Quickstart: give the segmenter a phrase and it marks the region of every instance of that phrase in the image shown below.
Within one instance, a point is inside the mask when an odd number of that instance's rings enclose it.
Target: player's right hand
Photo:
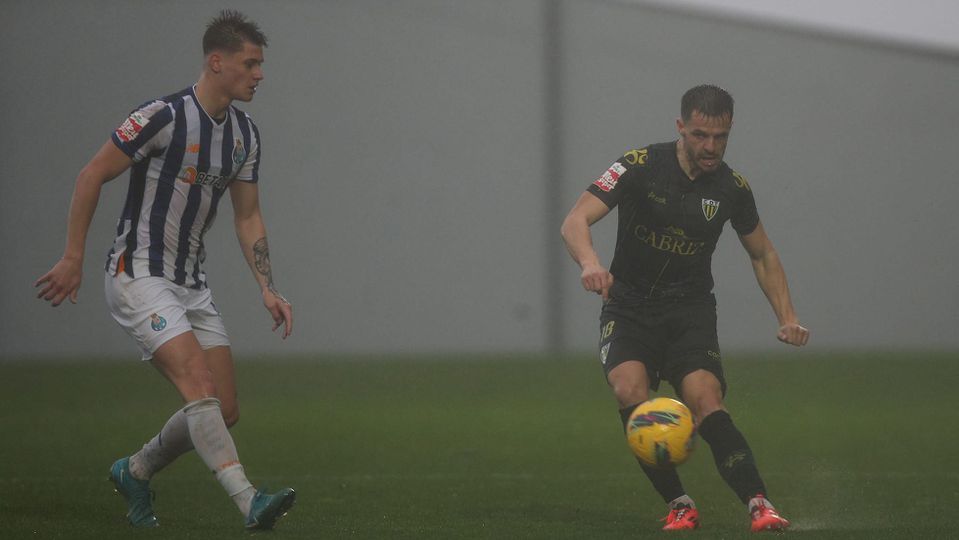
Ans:
[[[53,308],[59,305],[68,297],[72,304],[77,304],[78,292],[82,278],[82,260],[67,258],[61,258],[52,269],[42,276],[34,284],[34,288],[42,287],[36,296],[46,301],[50,301]]]
[[[810,333],[808,329],[795,322],[791,322],[781,326],[777,334],[777,337],[781,342],[799,347],[804,346],[808,342]]]
[[[599,264],[592,264],[588,263],[582,266],[581,282],[585,290],[595,292],[602,296],[603,302],[609,299],[609,290],[613,283],[613,275],[605,268]]]
[[[271,285],[263,289],[263,297],[264,305],[269,312],[274,321],[273,332],[285,325],[282,335],[283,340],[292,335],[293,316],[291,303]]]

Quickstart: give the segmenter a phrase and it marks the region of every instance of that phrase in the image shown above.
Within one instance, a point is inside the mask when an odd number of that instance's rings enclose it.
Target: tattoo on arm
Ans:
[[[278,298],[285,303],[289,303],[279,292],[275,287],[273,282],[272,271],[267,240],[263,237],[255,242],[253,246],[254,264],[257,271],[267,279],[267,288]]]
[[[254,261],[256,270],[262,275],[266,277],[268,287],[272,290],[274,287],[268,246],[265,236],[255,242],[253,246]]]

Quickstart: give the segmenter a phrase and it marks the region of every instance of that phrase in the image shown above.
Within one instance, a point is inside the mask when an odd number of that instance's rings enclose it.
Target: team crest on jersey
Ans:
[[[239,166],[245,161],[247,155],[245,150],[241,139],[235,139],[235,144],[232,155],[232,159],[235,164]]]
[[[167,322],[165,318],[161,316],[156,313],[150,314],[151,323],[151,327],[154,331],[158,332],[162,330],[167,326]]]
[[[621,175],[626,172],[626,168],[618,162],[614,162],[606,172],[593,183],[604,192],[609,192],[614,189]]]
[[[702,210],[707,222],[714,218],[718,211],[720,203],[719,201],[704,198],[702,201]]]

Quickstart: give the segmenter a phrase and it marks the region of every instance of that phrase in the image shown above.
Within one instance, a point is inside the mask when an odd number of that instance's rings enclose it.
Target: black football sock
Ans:
[[[736,428],[730,416],[726,411],[720,410],[709,415],[700,422],[698,433],[710,445],[717,468],[721,476],[734,491],[744,504],[759,493],[765,494],[766,490],[755,463],[753,454],[741,432]]]
[[[686,494],[675,468],[657,469],[648,466],[637,459],[637,462],[651,482],[655,490],[662,496],[664,501],[668,503]],[[631,414],[637,405],[627,407],[619,410],[625,433],[628,420]]]

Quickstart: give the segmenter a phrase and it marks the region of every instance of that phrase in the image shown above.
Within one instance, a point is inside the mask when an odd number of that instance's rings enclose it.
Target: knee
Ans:
[[[235,403],[231,406],[221,405],[221,411],[225,425],[229,428],[233,426],[238,423],[239,419],[239,412],[238,407]]]
[[[216,397],[216,387],[212,373],[203,360],[202,354],[194,358],[188,358],[168,371],[168,375],[189,401],[206,397]]]
[[[649,382],[644,364],[638,361],[628,361],[620,364],[612,369],[607,375],[607,381],[614,394],[621,408],[636,405],[648,399],[649,393]]]
[[[200,368],[187,374],[187,383],[199,393],[203,396],[216,396],[216,387],[211,373],[205,368]]]
[[[612,389],[616,399],[620,407],[625,407],[638,404],[648,399],[648,389],[644,383],[640,381],[630,380],[624,381],[616,381],[612,383]]]
[[[690,409],[698,423],[713,413],[724,409],[722,385],[713,373],[703,370],[698,370],[686,376],[681,383],[680,391],[681,399]]]
[[[705,391],[688,391],[683,393],[681,398],[691,411],[696,420],[697,424],[707,417],[714,413],[725,409],[721,392],[708,389]]]
[[[707,417],[718,411],[725,410],[723,403],[722,398],[718,396],[698,396],[685,402],[692,412],[697,424],[699,424]]]

